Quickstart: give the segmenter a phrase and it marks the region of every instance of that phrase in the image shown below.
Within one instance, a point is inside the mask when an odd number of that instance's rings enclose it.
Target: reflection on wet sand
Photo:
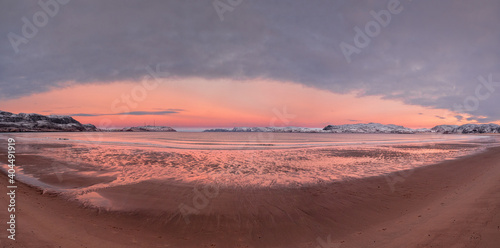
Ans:
[[[382,136],[365,136],[373,142],[351,144],[353,140],[342,137],[330,146],[311,146],[311,144],[326,143],[325,136],[311,136],[309,141],[303,137],[281,135],[275,142],[281,149],[273,147],[249,149],[212,149],[214,145],[209,145],[204,149],[185,149],[194,143],[217,143],[217,148],[220,144],[246,143],[247,136],[242,136],[239,141],[233,134],[227,137],[220,133],[222,141],[207,142],[207,137],[201,135],[199,141],[191,139],[187,141],[182,149],[159,147],[158,141],[153,145],[134,145],[144,138],[132,139],[127,143],[117,143],[112,136],[107,141],[98,144],[80,141],[73,136],[72,139],[49,138],[31,139],[19,143],[20,154],[18,160],[21,167],[22,176],[27,183],[52,191],[63,192],[66,196],[94,206],[117,210],[134,208],[133,191],[141,185],[149,184],[148,201],[154,201],[144,205],[151,209],[155,208],[154,200],[164,198],[163,189],[154,190],[162,185],[170,188],[181,184],[189,188],[199,185],[215,184],[219,187],[230,188],[294,188],[387,174],[392,172],[410,169],[478,152],[485,149],[484,143],[477,143],[478,138],[472,137],[459,142],[453,135],[449,142],[415,142],[415,136],[408,136],[406,144],[403,136],[393,136],[386,138]],[[120,194],[118,189],[127,189],[126,194]],[[176,138],[168,142],[182,143]],[[359,142],[359,135],[353,139]]]

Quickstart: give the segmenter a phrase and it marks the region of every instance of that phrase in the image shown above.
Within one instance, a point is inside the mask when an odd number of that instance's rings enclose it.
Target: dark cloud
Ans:
[[[139,111],[127,112],[115,114],[118,115],[158,115],[173,114],[178,113],[181,111],[176,111],[171,110],[167,111]]]
[[[245,0],[231,11],[225,12],[223,23],[210,1],[159,0],[151,1],[127,0],[92,1],[72,0],[61,8],[26,44],[20,44],[16,54],[8,38],[10,32],[22,36],[23,16],[32,21],[33,15],[42,10],[37,1],[1,1],[0,6],[0,79],[0,99],[12,98],[66,86],[65,82],[76,84],[122,80],[139,80],[148,73],[144,68],[160,64],[163,72],[171,77],[187,77],[249,79],[260,78],[294,82],[335,92],[344,93],[356,90],[364,95],[380,95],[387,99],[394,99],[421,106],[450,109],[473,115],[475,120],[500,120],[499,102],[500,86],[496,86],[488,97],[482,97],[476,106],[470,106],[481,82],[476,78],[492,74],[493,81],[500,81],[500,28],[500,2],[495,0],[401,1],[402,12],[391,17],[391,22],[358,54],[353,54],[351,64],[347,62],[339,46],[342,41],[353,45],[354,27],[364,28],[373,18],[370,14],[371,9],[377,12],[387,8],[387,1],[311,1]]]
[[[78,116],[87,117],[98,116],[102,116],[99,114],[89,114],[83,113],[80,113],[76,114],[69,114],[69,116]]]
[[[180,112],[184,110],[178,109],[171,109],[173,110],[157,111],[140,111],[126,112],[118,113],[98,114],[93,114],[83,113],[73,114],[69,114],[67,115],[74,116],[82,116],[86,117],[95,116],[116,115],[140,115],[138,116],[145,115],[160,115],[175,114]]]

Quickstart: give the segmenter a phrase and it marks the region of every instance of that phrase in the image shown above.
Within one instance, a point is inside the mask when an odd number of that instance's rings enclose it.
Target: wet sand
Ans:
[[[217,194],[213,191],[204,192],[203,186],[167,181],[146,181],[138,184],[101,189],[97,193],[111,200],[115,207],[124,207],[123,211],[109,211],[85,206],[50,193],[19,183],[17,191],[17,233],[15,242],[8,240],[6,230],[0,236],[0,247],[314,247],[500,247],[500,147],[482,153],[455,160],[390,175],[296,188],[252,188],[232,187],[218,188]],[[7,198],[2,196],[0,206],[6,206],[0,213],[1,221],[7,220]],[[183,215],[179,208],[181,203],[197,210],[190,215]],[[6,191],[7,178],[3,173],[0,177],[0,187]],[[149,211],[131,211],[141,206],[148,206]],[[200,200],[196,192],[202,192],[206,196]],[[157,197],[160,191],[164,197]],[[24,159],[37,159],[33,156]]]

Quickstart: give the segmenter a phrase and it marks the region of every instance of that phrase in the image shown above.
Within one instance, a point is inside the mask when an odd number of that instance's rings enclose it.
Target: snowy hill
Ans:
[[[80,131],[96,131],[96,127],[91,124],[86,124],[84,125],[69,116],[52,115],[46,116],[38,114],[27,114],[23,113],[17,114],[9,113],[11,112],[0,111],[0,132],[15,132],[38,131],[63,131],[67,132]]]
[[[500,125],[494,124],[466,124],[461,126],[453,125],[440,125],[430,129],[434,132],[449,134],[462,134],[485,133],[500,133]]]
[[[459,127],[458,127],[451,132],[456,133],[461,133],[465,134],[474,133],[500,133],[500,125],[494,124],[466,124]]]
[[[438,125],[431,129],[433,132],[442,133],[452,133],[454,129],[458,128],[460,126],[456,125]]]
[[[430,133],[460,134],[481,133],[500,133],[500,125],[494,124],[466,124],[461,126],[453,125],[439,125],[431,129],[424,128],[418,129],[413,129],[391,124],[386,125],[377,123],[373,123],[362,124],[328,125],[322,129],[318,128],[288,127],[237,127],[230,129],[208,129],[203,132],[270,132],[293,133],[375,133],[398,134]]]
[[[363,124],[329,125],[323,128],[287,127],[242,127],[211,129],[204,130],[204,132],[267,132],[290,133],[384,133],[407,134],[433,132],[434,133],[457,134],[490,133],[500,133],[500,125],[496,124],[466,124],[461,126],[453,125],[438,125],[431,129],[413,129],[391,124],[387,125],[376,123]],[[62,131],[68,132],[79,131],[112,131],[141,132],[177,132],[173,128],[165,126],[146,126],[128,127],[120,129],[108,129],[98,130],[93,124],[82,124],[74,119],[70,116],[54,115],[27,114],[25,113],[14,114],[9,112],[0,111],[0,132]]]
[[[376,123],[371,123],[367,124],[356,124],[334,125],[328,125],[322,130],[334,133],[390,133],[407,134],[411,134],[419,132],[427,132],[431,130],[425,129],[412,129],[401,126],[391,124],[387,125]]]

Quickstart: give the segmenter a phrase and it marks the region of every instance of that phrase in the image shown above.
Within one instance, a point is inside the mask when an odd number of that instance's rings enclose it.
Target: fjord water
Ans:
[[[122,133],[94,133],[35,133],[3,134],[3,136],[15,137],[19,148],[19,153],[48,158],[53,162],[47,163],[19,164],[20,179],[39,186],[69,192],[89,192],[100,188],[134,184],[145,181],[166,179],[189,183],[216,183],[227,186],[271,187],[276,186],[297,186],[380,175],[430,164],[478,152],[486,147],[481,142],[489,139],[485,136],[426,134],[342,134],[316,133],[187,133],[180,132],[164,133]],[[71,180],[82,182],[88,183],[70,183]]]

